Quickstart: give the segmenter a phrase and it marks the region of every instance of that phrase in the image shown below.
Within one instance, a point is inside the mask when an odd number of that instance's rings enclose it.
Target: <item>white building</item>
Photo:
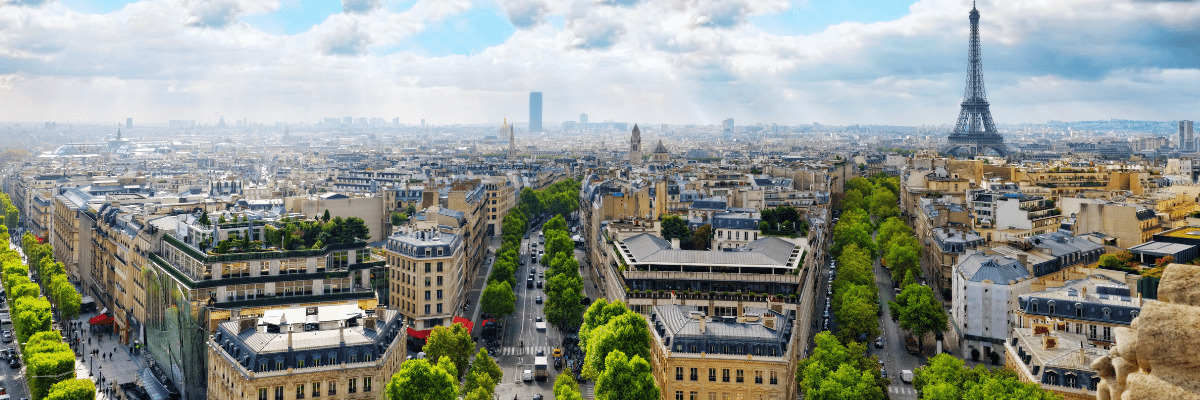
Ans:
[[[976,253],[964,258],[954,269],[952,280],[953,306],[951,314],[951,322],[959,337],[964,358],[983,359],[995,351],[997,360],[1002,360],[1003,344],[1008,337],[1018,296],[1029,292],[1033,277],[1020,260],[988,251],[984,253]]]

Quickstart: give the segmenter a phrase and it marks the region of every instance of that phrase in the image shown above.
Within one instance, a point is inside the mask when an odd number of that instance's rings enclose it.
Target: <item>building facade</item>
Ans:
[[[389,237],[385,249],[389,274],[389,304],[396,308],[416,329],[426,329],[449,324],[464,294],[465,249],[461,237],[452,233],[444,233],[433,229],[425,230],[415,230],[403,227],[400,232]]]

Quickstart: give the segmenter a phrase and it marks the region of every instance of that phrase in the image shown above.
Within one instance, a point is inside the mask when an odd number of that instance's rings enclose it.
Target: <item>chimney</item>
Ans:
[[[288,325],[286,326],[287,332],[287,347],[289,351],[293,349],[293,331],[292,326]]]
[[[702,317],[698,319],[699,328],[699,332],[703,335],[706,331],[706,318]]]
[[[345,322],[340,320],[339,325],[339,343],[344,346],[345,344],[345,335],[344,337]]]
[[[769,329],[774,330],[776,329],[776,319],[774,314],[768,313],[763,318],[763,326]]]
[[[677,250],[681,248],[680,245],[680,239],[678,238],[674,238],[672,239],[671,240],[671,249],[675,249]]]
[[[1018,258],[1022,266],[1028,269],[1028,254],[1023,252],[1018,255]]]

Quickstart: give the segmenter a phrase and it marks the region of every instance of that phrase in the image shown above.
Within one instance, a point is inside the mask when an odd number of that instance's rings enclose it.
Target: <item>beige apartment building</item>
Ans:
[[[486,190],[484,207],[486,216],[486,228],[487,236],[500,236],[504,216],[516,203],[516,192],[515,187],[509,180],[502,178],[489,178],[484,180],[483,184]]]
[[[664,400],[780,400],[796,398],[797,388],[794,379],[798,359],[795,341],[791,340],[793,328],[788,316],[792,311],[781,313],[767,309],[748,309],[741,316],[711,317],[693,307],[677,305],[659,305],[652,308],[649,320],[652,328],[651,354],[654,377]]]
[[[267,311],[259,318],[237,318],[221,323],[207,342],[206,350],[210,361],[207,376],[207,399],[280,400],[329,399],[337,400],[380,399],[391,376],[397,372],[405,359],[403,318],[398,311],[382,308],[366,309],[350,304],[287,308]]]
[[[1159,217],[1154,211],[1138,205],[1115,203],[1082,203],[1076,216],[1073,228],[1076,234],[1099,232],[1117,238],[1117,247],[1128,248],[1153,240],[1153,235],[1163,230]]]
[[[450,324],[457,308],[460,307],[466,282],[464,277],[466,254],[462,237],[453,233],[437,231],[436,226],[423,229],[407,225],[399,232],[389,237],[385,246],[388,268],[390,305],[400,311],[415,329],[427,329]]]

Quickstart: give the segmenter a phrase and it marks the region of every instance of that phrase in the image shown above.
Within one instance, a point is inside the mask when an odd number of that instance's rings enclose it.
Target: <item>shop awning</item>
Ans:
[[[113,317],[107,314],[101,314],[96,316],[88,320],[89,324],[94,325],[105,325],[112,324],[114,321]]]
[[[408,336],[424,340],[428,338],[432,330],[414,330],[413,328],[409,327],[406,332]]]
[[[453,317],[453,323],[461,324],[467,329],[469,334],[472,333],[473,327],[473,323],[469,320],[465,318],[459,317]]]

